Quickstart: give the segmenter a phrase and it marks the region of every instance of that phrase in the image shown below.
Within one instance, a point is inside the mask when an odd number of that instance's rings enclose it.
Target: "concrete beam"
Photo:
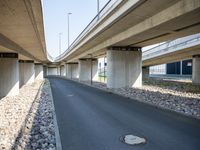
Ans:
[[[142,53],[140,48],[126,47],[110,47],[112,48],[108,48],[107,53],[107,87],[110,88],[133,87],[141,87],[142,85]]]
[[[18,54],[14,53],[0,53],[0,87],[0,98],[4,97],[5,96],[13,96],[18,94],[19,92],[19,71],[18,58]]]

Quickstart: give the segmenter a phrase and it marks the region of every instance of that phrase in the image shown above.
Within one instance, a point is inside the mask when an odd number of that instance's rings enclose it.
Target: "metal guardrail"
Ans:
[[[109,0],[99,12],[100,13],[96,15],[92,20],[84,29],[77,37],[70,45],[68,49],[63,53],[61,55],[54,58],[53,59],[54,61],[58,60],[62,58],[71,50],[85,37],[88,32],[89,32],[98,24],[99,20],[101,20],[107,13],[107,11],[108,13],[110,9],[113,8],[118,1],[123,1],[121,0]]]
[[[185,37],[181,38],[171,41],[169,41],[155,47],[143,52],[142,55],[142,59],[145,60],[162,55],[167,53],[176,51],[193,46],[198,45],[200,44],[200,33],[194,35],[192,35]]]

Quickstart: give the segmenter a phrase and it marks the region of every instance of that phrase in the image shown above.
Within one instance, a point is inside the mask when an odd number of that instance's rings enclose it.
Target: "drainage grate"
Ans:
[[[145,144],[146,143],[146,139],[144,138],[143,138],[130,134],[123,136],[119,139],[126,144],[130,145],[134,145]]]

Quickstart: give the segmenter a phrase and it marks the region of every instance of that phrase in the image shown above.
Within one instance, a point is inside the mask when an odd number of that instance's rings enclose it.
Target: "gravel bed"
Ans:
[[[105,83],[95,82],[94,81],[92,87],[96,87],[100,89],[106,90],[106,91],[115,93],[140,101],[162,107],[163,108],[172,110],[180,113],[200,119],[200,86],[195,86],[190,83],[189,83],[167,82],[159,80],[146,80],[141,88],[125,88],[111,89],[107,88]],[[90,82],[80,82],[85,84],[90,85]],[[76,78],[75,81],[79,81]]]
[[[26,85],[21,88],[18,96],[9,97],[5,97],[0,100],[0,149],[3,150],[11,150],[9,149],[16,150],[55,150],[56,148],[55,133],[53,121],[53,115],[52,102],[50,98],[50,83],[46,80],[45,82],[41,81],[38,81],[30,85]]]

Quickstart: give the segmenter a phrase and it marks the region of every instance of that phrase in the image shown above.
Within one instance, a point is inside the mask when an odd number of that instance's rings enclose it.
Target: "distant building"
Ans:
[[[166,74],[179,75],[192,75],[192,59],[187,59],[189,60],[185,60],[177,62],[165,64],[154,66],[150,67],[150,74],[164,74],[162,75]]]

